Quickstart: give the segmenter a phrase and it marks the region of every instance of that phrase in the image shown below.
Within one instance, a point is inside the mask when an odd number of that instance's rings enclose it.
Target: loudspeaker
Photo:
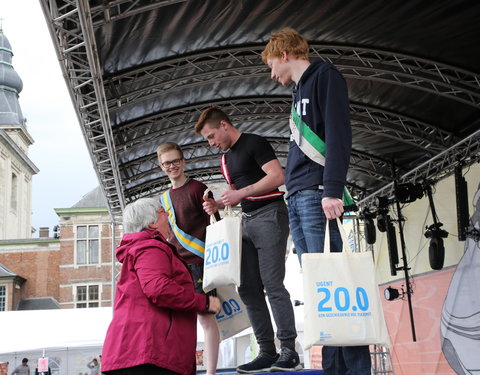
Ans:
[[[397,273],[397,266],[399,262],[397,244],[395,228],[388,215],[387,216],[387,238],[389,257],[391,275],[396,277]]]
[[[445,253],[445,251],[442,237],[432,236],[430,243],[429,250],[429,259],[430,265],[433,270],[440,270],[443,268]]]
[[[467,229],[469,225],[469,217],[468,194],[468,188],[467,183],[465,179],[462,174],[462,165],[455,166],[455,185],[456,199],[457,219],[458,241],[465,241]]]

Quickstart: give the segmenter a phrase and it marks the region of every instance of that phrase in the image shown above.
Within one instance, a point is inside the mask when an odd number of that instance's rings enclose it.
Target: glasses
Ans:
[[[162,162],[161,165],[165,168],[169,168],[173,165],[174,166],[179,166],[183,158],[179,158],[169,161]]]

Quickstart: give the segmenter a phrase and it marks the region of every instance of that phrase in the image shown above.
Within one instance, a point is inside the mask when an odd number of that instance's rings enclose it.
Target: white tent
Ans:
[[[44,355],[49,358],[49,362],[53,374],[68,374],[83,375],[88,374],[87,363],[100,354],[107,329],[112,317],[112,308],[79,309],[37,310],[0,312],[0,362],[9,362],[8,373],[21,363],[23,357],[27,357],[32,371],[36,368],[37,364],[36,360]]]
[[[85,346],[102,346],[107,329],[112,317],[112,308],[107,308],[80,309],[37,310],[21,311],[9,311],[0,313],[0,334],[3,339],[0,342],[0,355],[6,353],[55,348],[69,348]]]

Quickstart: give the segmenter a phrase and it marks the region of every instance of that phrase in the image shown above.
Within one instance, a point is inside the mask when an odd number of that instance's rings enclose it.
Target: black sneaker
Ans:
[[[300,370],[304,367],[300,363],[299,356],[297,352],[286,347],[282,347],[280,355],[277,361],[271,365],[270,372],[282,371],[284,372],[289,371],[295,371]]]
[[[279,356],[276,354],[273,356],[269,354],[264,352],[260,352],[258,356],[252,361],[248,363],[238,366],[236,370],[239,373],[249,374],[265,372],[270,372],[271,365],[276,362]]]

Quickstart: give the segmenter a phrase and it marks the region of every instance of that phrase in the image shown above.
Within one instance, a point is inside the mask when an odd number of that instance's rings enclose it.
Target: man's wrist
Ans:
[[[343,203],[343,200],[339,198],[331,197],[323,197],[322,200],[322,202],[327,199],[335,199],[342,203]]]

